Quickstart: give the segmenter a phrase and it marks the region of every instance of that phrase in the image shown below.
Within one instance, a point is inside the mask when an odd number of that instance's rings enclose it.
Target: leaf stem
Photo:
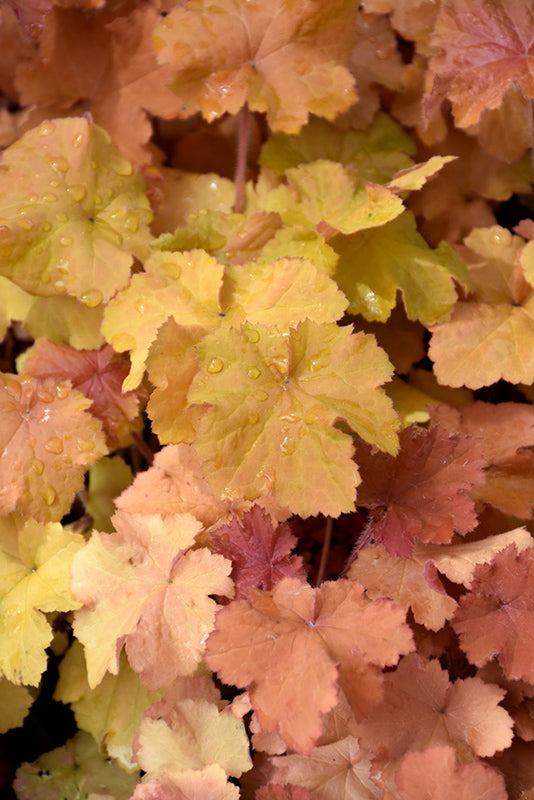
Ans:
[[[247,168],[247,160],[249,147],[251,128],[251,114],[247,103],[246,102],[239,113],[238,128],[237,160],[234,180],[235,182],[235,192],[233,210],[236,213],[242,213],[245,202],[245,192]]]
[[[331,543],[333,528],[333,520],[331,516],[326,519],[325,534],[318,573],[316,581],[316,586],[320,586],[323,582]]]

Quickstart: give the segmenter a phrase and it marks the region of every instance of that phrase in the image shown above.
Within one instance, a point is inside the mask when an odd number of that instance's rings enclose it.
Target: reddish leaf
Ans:
[[[460,644],[471,662],[481,667],[497,655],[506,677],[517,680],[523,679],[534,683],[534,656],[532,645],[534,638],[534,548],[529,548],[518,554],[515,543],[496,554],[491,563],[479,565],[475,570],[470,592],[460,598],[460,608],[453,619],[453,627],[460,637]]]
[[[116,354],[110,345],[105,345],[99,350],[77,350],[62,344],[56,344],[45,339],[39,339],[33,347],[28,357],[24,360],[23,369],[25,373],[38,378],[52,378],[71,381],[72,386],[93,401],[89,411],[102,422],[109,449],[127,446],[131,441],[130,432],[140,428],[142,423],[139,417],[139,400],[144,394],[143,389],[122,393],[121,386],[129,371],[129,364],[124,358]]]
[[[358,442],[356,457],[364,479],[358,491],[358,504],[370,508],[371,530],[374,538],[382,543],[391,554],[409,557],[413,551],[415,536],[425,542],[449,543],[455,531],[463,535],[475,527],[477,521],[473,501],[466,495],[472,486],[483,482],[483,463],[482,446],[472,438],[458,434],[450,434],[438,425],[423,431],[414,425],[403,430],[398,437],[402,448],[396,458],[386,454],[371,454],[369,448]]]
[[[298,542],[285,522],[275,528],[271,519],[260,506],[254,505],[251,510],[245,513],[241,522],[235,515],[230,522],[212,533],[210,540],[211,549],[232,561],[233,567],[231,577],[235,584],[237,598],[243,598],[250,594],[250,590],[254,588],[270,590],[284,577],[296,578],[302,581],[307,579],[300,556],[289,556]]]

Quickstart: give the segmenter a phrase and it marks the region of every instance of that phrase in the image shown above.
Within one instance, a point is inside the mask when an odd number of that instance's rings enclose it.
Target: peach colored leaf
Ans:
[[[243,722],[235,717],[229,710],[219,710],[217,706],[207,700],[186,698],[176,701],[170,721],[145,717],[139,728],[137,740],[136,756],[142,769],[147,773],[149,779],[157,778],[166,773],[192,769],[199,770],[211,764],[217,764],[224,769],[227,775],[237,777],[251,768],[248,740]]]
[[[218,501],[204,475],[202,463],[191,446],[180,444],[165,447],[155,455],[153,464],[148,470],[137,474],[132,485],[124,491],[115,501],[118,508],[132,514],[148,514],[161,513],[163,517],[176,514],[189,513],[196,517],[205,529],[209,531],[230,521],[234,514],[241,515],[252,507],[252,502],[238,499],[235,503],[228,498]],[[257,502],[261,504],[275,521],[283,521],[290,516],[290,512],[281,508],[272,498],[262,497]]]
[[[369,753],[360,749],[357,739],[351,735],[331,744],[315,747],[309,756],[295,754],[272,758],[272,762],[276,768],[276,772],[272,780],[276,782],[296,784],[307,789],[316,800],[373,800],[382,797],[382,792],[370,777],[371,757]]]
[[[461,252],[467,265],[474,290],[469,299],[457,303],[449,320],[433,326],[429,354],[434,362],[434,371],[440,383],[455,387],[460,386],[477,389],[503,379],[513,383],[532,383],[534,379],[534,349],[530,346],[534,336],[534,291],[524,279],[518,258],[525,243],[523,239],[498,226],[474,230],[465,240],[465,246]]]
[[[222,681],[244,688],[248,687],[251,702],[263,731],[277,731],[291,749],[310,754],[321,733],[321,716],[337,704],[337,679],[355,695],[359,690],[352,685],[356,655],[367,664],[383,667],[395,664],[399,656],[412,648],[411,633],[403,620],[403,613],[387,600],[368,602],[361,587],[353,581],[328,582],[316,590],[292,578],[283,578],[272,591],[251,590],[249,600],[235,600],[217,614],[215,630],[207,642],[206,661],[209,668],[217,671]]]
[[[434,746],[421,753],[409,753],[404,759],[400,768],[397,772],[395,778],[401,800],[450,800],[451,796],[458,800],[496,800],[507,800],[508,796],[502,775],[483,763],[474,763],[457,765],[455,752],[452,746]]]
[[[452,102],[456,125],[465,128],[478,122],[483,111],[500,107],[506,90],[517,85],[525,98],[534,98],[534,10],[526,0],[492,0],[491,5],[479,0],[451,0],[441,6],[430,43],[440,51],[430,59],[423,109],[425,119],[429,120],[446,96]]]
[[[233,595],[233,585],[228,576],[232,565],[221,556],[212,554],[206,549],[191,550],[201,526],[190,514],[181,514],[165,520],[159,515],[133,515],[120,511],[112,518],[116,532],[108,535],[95,532],[72,567],[72,592],[85,606],[76,613],[74,628],[77,638],[84,644],[90,688],[97,686],[107,672],[118,674],[120,649],[125,644],[130,664],[139,675],[142,683],[149,690],[168,687],[178,675],[187,675],[194,671],[202,656],[206,637],[212,629],[217,605],[209,594]]]
[[[471,588],[475,570],[478,564],[487,563],[491,561],[497,553],[512,544],[516,545],[518,553],[534,546],[534,540],[529,532],[524,528],[518,528],[504,533],[492,536],[486,536],[482,539],[475,541],[442,546],[438,545],[417,543],[413,557],[419,561],[431,561],[439,571],[446,575],[449,580],[462,584],[467,588]]]
[[[395,452],[397,419],[380,385],[390,377],[390,366],[384,353],[377,347],[373,338],[360,333],[352,335],[350,327],[339,328],[335,323],[320,325],[307,320],[285,334],[276,328],[246,325],[240,330],[222,330],[205,338],[197,347],[200,367],[188,395],[190,403],[210,403],[209,407],[199,421],[194,446],[203,462],[205,473],[217,496],[229,495],[252,500],[270,490],[280,504],[303,516],[321,513],[335,515],[352,509],[358,477],[354,463],[351,440],[333,425],[341,417],[362,437],[388,451]]]
[[[54,378],[58,380],[70,380],[72,386],[92,401],[90,413],[101,420],[109,449],[128,446],[131,442],[131,432],[139,430],[142,424],[139,412],[139,401],[145,397],[144,389],[140,389],[135,392],[122,393],[121,386],[128,373],[128,363],[124,358],[116,355],[110,345],[105,345],[98,350],[79,350],[43,339],[39,339],[25,356],[23,364],[23,373],[38,378]]]
[[[71,108],[82,98],[97,124],[105,129],[124,155],[138,165],[151,160],[150,150],[146,145],[152,134],[152,126],[147,113],[161,117],[180,116],[181,102],[166,85],[172,77],[171,67],[157,64],[152,42],[152,31],[162,17],[152,4],[144,4],[126,13],[123,6],[118,13],[101,9],[99,14],[88,14],[78,8],[58,8],[56,4],[39,38],[38,50],[17,63],[15,82],[22,104],[37,104],[46,108]]]
[[[420,320],[424,325],[439,321],[451,311],[457,299],[454,281],[458,281],[468,288],[469,276],[463,262],[451,245],[444,241],[433,251],[417,231],[415,218],[410,211],[406,211],[400,216],[384,225],[348,236],[334,238],[331,243],[340,257],[334,278],[349,300],[349,313],[361,313],[368,320],[386,321],[397,303],[397,292],[401,293],[407,316],[410,320]]]
[[[372,599],[387,596],[407,612],[411,608],[416,622],[432,630],[438,631],[444,626],[445,622],[453,616],[458,605],[456,601],[447,594],[437,578],[430,584],[425,576],[426,552],[423,547],[417,545],[411,559],[402,558],[388,553],[381,544],[373,544],[361,550],[347,573],[348,578],[357,580],[366,590],[368,596]]]
[[[534,633],[534,548],[529,548],[518,553],[514,543],[495,555],[491,563],[478,565],[475,570],[470,591],[460,598],[460,607],[456,613],[452,624],[460,639],[460,644],[470,661],[477,666],[482,666],[497,656],[506,677],[516,680],[534,681],[534,665],[531,644]]]
[[[160,63],[170,63],[175,72],[171,87],[179,96],[189,116],[200,110],[207,121],[211,121],[225,113],[235,114],[246,104],[254,111],[266,112],[269,125],[274,130],[295,134],[307,120],[310,112],[331,119],[356,101],[353,78],[343,64],[350,52],[357,6],[353,0],[333,0],[327,7],[308,0],[295,4],[286,0],[275,0],[267,6],[260,0],[252,0],[246,4],[233,0],[193,0],[184,8],[176,8],[163,20],[154,33],[154,41]]]
[[[441,668],[437,660],[428,661],[418,654],[413,654],[402,659],[396,671],[386,675],[384,701],[372,709],[368,717],[360,725],[360,743],[388,761],[400,759],[408,752],[426,749],[434,745],[466,746],[477,756],[491,756],[498,750],[504,749],[511,744],[513,722],[507,711],[498,705],[506,693],[494,684],[485,684],[478,676],[450,683],[447,672]]]
[[[211,800],[239,800],[240,795],[239,788],[233,784],[228,782],[223,769],[216,764],[211,764],[200,770],[185,770],[178,772],[167,772],[155,781],[143,781],[137,785],[131,800],[201,800],[205,798]]]
[[[140,258],[148,256],[149,231],[147,225],[152,216],[146,196],[142,177],[120,153],[104,131],[81,116],[43,122],[4,151],[0,180],[0,262],[0,271],[28,292],[46,297],[68,294],[77,298],[90,308],[97,308],[127,283],[134,255]]]
[[[155,251],[145,264],[145,272],[133,276],[128,287],[117,295],[107,306],[101,331],[116,351],[131,350],[131,370],[123,385],[124,391],[135,389],[141,381],[149,348],[156,339],[158,328],[170,318],[174,318],[177,324],[188,329],[190,334],[195,336],[197,341],[220,324],[220,312],[219,295],[224,267],[202,249],[181,253],[177,252]]]
[[[287,522],[275,527],[270,517],[259,506],[255,505],[245,513],[240,521],[236,516],[227,524],[214,530],[210,536],[210,549],[231,560],[233,566],[231,577],[235,584],[236,597],[240,599],[247,596],[252,588],[270,590],[284,577],[297,578],[305,582],[306,576],[301,556],[289,555],[298,543]]]
[[[467,494],[471,488],[484,480],[482,469],[484,463],[482,445],[476,439],[460,434],[452,434],[437,425],[426,430],[413,425],[399,433],[400,451],[396,458],[386,454],[371,454],[368,446],[357,443],[356,458],[361,467],[362,481],[358,496],[359,504],[370,509],[370,529],[375,540],[379,540],[391,554],[409,557],[413,551],[416,537],[425,542],[445,543],[450,541],[455,531],[464,534],[476,527],[477,519],[473,502]]]
[[[0,409],[2,413],[2,424],[0,433],[0,513],[5,515],[16,509],[43,522],[60,520],[70,509],[76,491],[82,489],[86,468],[107,452],[100,422],[87,412],[90,402],[81,393],[71,388],[69,382],[57,382],[50,378],[40,380],[35,378],[0,374]]]
[[[289,784],[282,785],[273,783],[269,783],[259,788],[256,793],[255,800],[314,800],[309,792],[302,787]]]
[[[485,458],[485,484],[473,488],[471,496],[497,507],[505,513],[524,518],[531,516],[534,505],[534,477],[533,472],[534,456],[532,451],[523,449],[534,445],[534,408],[523,403],[503,403],[495,404],[478,401],[458,411],[444,405],[432,406],[430,410],[431,419],[449,429],[478,437],[483,441]]]
[[[41,524],[30,519],[18,535],[18,553],[14,554],[5,549],[0,550],[1,595],[0,600],[0,671],[11,683],[37,686],[47,664],[45,649],[51,644],[53,633],[44,613],[55,611],[70,611],[80,606],[69,591],[70,567],[74,555],[83,545],[83,538],[78,534],[68,532],[58,523]]]

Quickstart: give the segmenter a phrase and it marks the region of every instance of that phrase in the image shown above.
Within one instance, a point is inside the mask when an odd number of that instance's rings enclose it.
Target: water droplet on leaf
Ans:
[[[52,134],[56,130],[56,126],[54,122],[50,121],[46,121],[39,127],[39,136],[47,136]]]
[[[86,197],[86,191],[84,186],[78,184],[78,185],[69,186],[67,189],[68,193],[71,195],[75,202],[80,202]]]
[[[44,447],[46,451],[57,455],[63,452],[63,444],[62,440],[58,437],[53,437],[45,443]]]
[[[137,345],[135,338],[131,334],[127,333],[120,333],[114,336],[113,335],[111,342],[112,346],[116,352],[122,352],[122,351],[135,349]]]
[[[38,475],[42,475],[44,470],[44,462],[39,459],[35,459],[32,464],[32,466],[37,473]]]
[[[247,373],[248,377],[252,379],[256,379],[260,376],[261,372],[256,366],[252,366],[247,368]]]
[[[41,495],[45,502],[47,506],[52,506],[52,505],[56,499],[57,494],[54,488],[50,485],[46,485],[41,492]]]
[[[98,289],[91,289],[86,292],[82,294],[80,298],[81,302],[89,308],[95,308],[101,304],[103,300],[103,296],[102,292]]]
[[[213,374],[219,373],[223,370],[224,364],[221,359],[216,357],[216,358],[211,359],[207,366],[207,372]]]
[[[249,342],[252,343],[257,343],[260,339],[260,333],[256,330],[252,328],[250,328],[245,330],[245,335]]]
[[[259,401],[262,402],[267,400],[269,396],[267,392],[263,390],[258,390],[253,393],[253,397]]]
[[[61,236],[59,240],[59,244],[63,247],[67,247],[73,244],[73,239],[69,236]]]

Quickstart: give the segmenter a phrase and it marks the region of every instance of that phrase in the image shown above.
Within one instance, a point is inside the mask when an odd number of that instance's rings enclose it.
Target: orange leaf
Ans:
[[[274,0],[267,4],[261,0],[190,0],[184,8],[175,8],[162,22],[153,35],[160,63],[170,63],[176,72],[171,87],[179,96],[189,116],[200,110],[209,122],[227,112],[234,115],[247,103],[253,111],[266,112],[269,125],[276,131],[295,134],[307,120],[310,112],[331,119],[356,101],[352,76],[342,64],[348,57],[352,43],[357,4],[354,0],[331,0],[327,5],[309,0]]]
[[[249,687],[250,700],[265,731],[277,731],[290,747],[299,752],[310,753],[322,730],[321,715],[333,708],[337,701],[337,677],[345,693],[357,696],[360,689],[355,673],[361,664],[383,667],[397,663],[399,655],[412,649],[411,633],[403,620],[404,614],[388,600],[369,602],[357,582],[347,581],[329,582],[316,589],[290,578],[285,578],[271,591],[252,590],[248,600],[234,601],[217,614],[215,630],[207,642],[206,661],[209,668],[217,671],[222,680],[242,688]]]

